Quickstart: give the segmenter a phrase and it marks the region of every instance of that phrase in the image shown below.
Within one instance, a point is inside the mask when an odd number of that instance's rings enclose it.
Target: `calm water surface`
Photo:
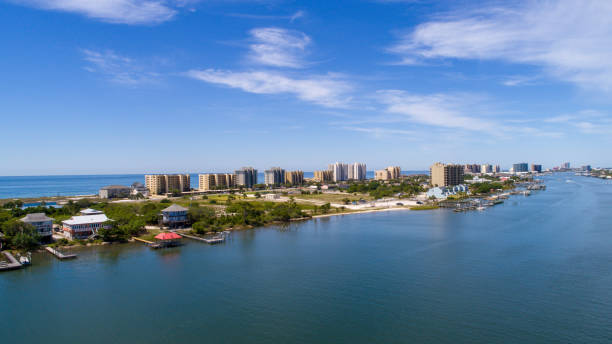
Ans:
[[[548,190],[529,197],[517,196],[485,212],[455,213],[443,210],[416,212],[402,211],[326,218],[292,225],[234,233],[227,243],[215,246],[191,242],[180,248],[155,251],[136,244],[81,249],[75,261],[60,262],[47,255],[35,255],[32,268],[0,274],[0,338],[7,343],[167,343],[171,342],[252,343],[612,343],[612,186],[604,181],[565,174],[546,177]]]

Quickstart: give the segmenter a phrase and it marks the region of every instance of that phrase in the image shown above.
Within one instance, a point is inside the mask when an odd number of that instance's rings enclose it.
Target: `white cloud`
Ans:
[[[419,25],[411,32],[403,36],[400,42],[389,50],[400,55],[404,63],[411,64],[425,59],[443,58],[497,60],[539,66],[550,76],[586,87],[608,91],[612,89],[612,2],[596,0],[547,0],[543,1],[528,1],[514,7],[487,7],[475,12],[459,13]]]
[[[130,24],[155,24],[167,21],[173,18],[176,14],[176,10],[172,8],[173,1],[153,0],[12,0],[16,3],[47,10],[54,10],[81,14],[92,18],[111,23]]]
[[[186,73],[188,76],[206,82],[230,87],[240,89],[246,92],[258,94],[290,94],[294,95],[300,99],[329,107],[346,107],[350,101],[350,97],[346,95],[352,88],[350,84],[335,75],[313,76],[298,78],[293,78],[280,73],[265,71],[256,71],[238,72],[210,69],[204,70],[192,70]]]
[[[132,86],[153,82],[158,78],[158,74],[153,72],[148,71],[143,66],[132,59],[124,56],[119,55],[112,51],[106,51],[102,52],[85,49],[82,51],[84,58],[89,64],[85,69],[90,72],[102,74],[110,80],[116,83]]]
[[[457,95],[441,94],[419,95],[397,90],[382,90],[377,92],[378,99],[382,104],[386,105],[386,111],[389,113],[407,116],[411,121],[422,124],[442,127],[459,128],[471,130],[493,130],[496,126],[488,120],[466,115],[467,109],[470,105],[469,97]]]
[[[306,54],[306,47],[311,43],[311,39],[304,33],[280,28],[257,28],[250,31],[250,33],[253,43],[249,45],[250,50],[249,59],[258,64],[276,67],[281,67],[300,68],[304,66],[303,56]]]

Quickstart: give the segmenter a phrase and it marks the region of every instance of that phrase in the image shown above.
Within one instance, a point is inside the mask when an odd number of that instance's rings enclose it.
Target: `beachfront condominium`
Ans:
[[[235,187],[235,177],[233,174],[223,173],[216,174],[199,174],[199,185],[198,189],[201,191],[206,191],[218,189],[230,189]]]
[[[469,173],[476,174],[481,172],[481,165],[477,164],[467,164],[465,165],[464,166],[464,171],[465,173]]]
[[[154,175],[145,175],[145,186],[148,188],[151,195],[157,195],[175,192],[185,192],[190,191],[190,178],[189,174],[156,174]]]
[[[285,183],[292,185],[302,185],[304,182],[304,175],[303,171],[299,170],[295,171],[287,171],[285,174]]]
[[[517,173],[522,172],[527,172],[529,171],[529,167],[527,163],[515,163],[517,164],[513,164],[513,172]]]
[[[330,170],[320,170],[314,172],[314,177],[313,179],[314,181],[323,183],[330,182],[333,180],[333,172]]]
[[[243,186],[247,188],[251,188],[257,184],[257,175],[258,171],[252,167],[243,167],[239,170],[235,170],[235,182],[236,186]]]
[[[493,167],[493,173],[499,173],[501,172],[501,168],[500,165],[496,165],[494,166]]]
[[[348,164],[337,162],[329,165],[328,168],[332,173],[333,177],[332,178],[335,182],[348,180],[348,172],[349,168]]]
[[[381,170],[376,170],[375,173],[375,180],[396,180],[400,178],[401,174],[401,168],[398,166],[390,166],[386,168]]]
[[[570,163],[568,162],[564,162],[566,163],[563,163],[561,167],[564,169],[570,169]]]
[[[264,170],[264,181],[266,185],[272,185],[276,186],[285,184],[285,170],[279,167],[273,167],[268,170]]]
[[[481,173],[493,173],[493,166],[490,164],[482,164],[480,169]]]
[[[356,180],[361,181],[366,179],[366,165],[363,163],[359,163],[355,162],[355,163],[349,165],[348,168],[348,176],[347,176],[349,180]]]
[[[452,186],[462,184],[464,179],[464,165],[449,164],[445,164],[438,162],[430,166],[431,185],[439,187],[446,186]]]
[[[542,171],[542,165],[538,164],[532,164],[531,167],[531,172],[541,173]]]

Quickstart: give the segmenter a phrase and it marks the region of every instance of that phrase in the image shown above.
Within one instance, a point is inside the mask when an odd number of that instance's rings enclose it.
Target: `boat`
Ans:
[[[475,208],[480,211],[484,211],[486,208],[483,206],[478,206],[480,207]]]
[[[30,265],[31,263],[31,258],[28,256],[22,256],[19,258],[19,262],[23,265]]]

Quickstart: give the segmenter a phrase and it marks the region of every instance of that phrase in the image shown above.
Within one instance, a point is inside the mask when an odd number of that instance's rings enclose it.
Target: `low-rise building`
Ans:
[[[48,241],[52,237],[53,223],[54,219],[49,217],[44,213],[31,213],[20,219],[22,222],[27,223],[35,227],[38,233],[41,238],[41,241]]]
[[[127,186],[117,185],[111,185],[103,187],[99,190],[99,197],[103,199],[121,198],[125,198],[129,197],[131,192],[131,188]]]
[[[375,180],[396,180],[400,178],[401,174],[401,168],[398,166],[390,166],[385,169],[375,171]]]
[[[80,213],[82,216],[97,215],[103,214],[103,211],[93,209],[89,208],[87,208],[82,210],[81,209]]]
[[[131,186],[131,195],[136,196],[140,194],[141,195],[144,197],[148,197],[149,195],[149,189],[139,182],[134,182]]]
[[[105,214],[96,214],[94,215],[90,215],[74,216],[69,219],[62,222],[62,229],[65,235],[70,239],[85,239],[97,233],[99,229],[104,228],[105,224],[109,220]]]
[[[267,200],[278,200],[280,197],[281,196],[275,193],[268,193],[263,195],[263,198]]]
[[[172,203],[172,205],[162,210],[162,220],[164,224],[170,226],[168,227],[175,228],[182,227],[187,224],[188,220],[187,213],[188,215],[188,209],[178,205]]]
[[[430,188],[427,192],[427,197],[434,197],[437,199],[444,199],[451,195],[455,195],[459,193],[468,193],[470,188],[466,185],[461,184],[447,187],[444,186],[440,187],[436,187]]]

